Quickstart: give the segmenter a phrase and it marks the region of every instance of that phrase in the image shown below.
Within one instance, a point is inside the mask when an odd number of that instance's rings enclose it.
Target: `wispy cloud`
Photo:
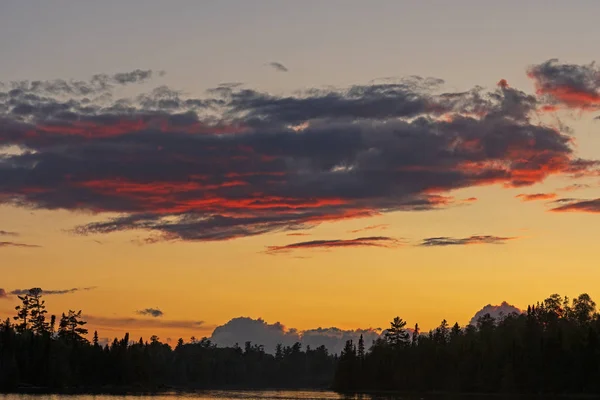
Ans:
[[[504,237],[488,235],[475,235],[465,238],[443,237],[432,237],[423,239],[419,245],[419,246],[430,247],[457,246],[480,244],[503,244],[511,240],[518,239],[515,237]]]
[[[89,315],[85,315],[84,318],[89,324],[93,326],[109,328],[122,330],[123,329],[169,328],[189,330],[210,329],[205,325],[204,321],[196,320],[169,320],[153,318],[151,319],[143,318],[121,317],[108,317]]]
[[[42,289],[42,295],[58,295],[71,294],[80,291],[87,291],[92,290],[97,288],[95,285],[90,287],[72,288],[68,289],[48,290]],[[30,289],[15,289],[10,292],[11,295],[23,295],[28,294]]]
[[[389,225],[390,224],[378,224],[376,225],[372,225],[357,229],[349,231],[349,233],[357,233],[365,231],[378,230],[384,230],[388,229]]]
[[[20,235],[16,232],[2,230],[0,230],[0,236],[12,236],[14,237]]]
[[[519,198],[524,202],[535,201],[546,200],[550,200],[555,198],[558,196],[554,193],[536,193],[532,194],[520,194],[514,197]]]
[[[137,314],[146,316],[150,316],[155,317],[155,318],[164,316],[164,312],[157,308],[147,308],[140,310],[136,311]]]
[[[572,184],[558,189],[558,191],[563,191],[570,192],[580,190],[587,189],[591,187],[591,185],[587,184]]]
[[[581,199],[559,199],[561,200],[556,202],[563,205],[550,209],[551,212],[573,212],[596,213],[600,213],[600,199],[583,200]]]
[[[282,72],[288,72],[289,70],[287,67],[282,64],[278,62],[272,62],[268,63],[268,65],[277,71]]]
[[[266,253],[271,254],[275,254],[287,252],[294,250],[309,249],[326,249],[339,248],[362,247],[376,247],[393,248],[401,246],[401,241],[394,238],[382,236],[374,236],[372,237],[361,237],[353,239],[317,240],[293,243],[279,246],[268,246]]]
[[[42,246],[38,245],[21,243],[16,242],[4,241],[0,241],[0,248],[3,247],[12,247],[31,248],[39,248]]]

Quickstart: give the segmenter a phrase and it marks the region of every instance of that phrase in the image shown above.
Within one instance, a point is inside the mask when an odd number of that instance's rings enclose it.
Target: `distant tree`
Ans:
[[[96,349],[97,348],[99,347],[99,343],[98,332],[96,331],[94,331],[93,340],[93,345]]]
[[[439,327],[437,327],[434,333],[435,340],[439,343],[446,343],[449,341],[450,337],[450,329],[447,320],[444,319],[441,323]]]
[[[29,290],[29,309],[30,315],[31,329],[34,334],[41,335],[46,334],[50,332],[50,326],[46,321],[46,317],[47,311],[45,308],[45,300],[42,300],[42,288],[33,288]]]
[[[462,334],[462,330],[458,322],[456,322],[451,329],[450,333],[450,337],[453,339],[461,335]]]
[[[390,324],[390,327],[385,334],[386,341],[391,345],[395,347],[400,347],[408,344],[409,340],[409,335],[405,327],[407,323],[397,316]]]
[[[53,334],[55,333],[56,319],[56,315],[51,315],[50,322],[50,333]]]
[[[361,333],[358,343],[358,358],[361,360],[363,360],[365,356],[365,348],[363,336]]]
[[[60,320],[58,333],[59,337],[74,343],[86,343],[89,341],[84,337],[88,334],[88,330],[84,327],[88,322],[81,320],[81,309],[77,312],[70,310],[66,316],[63,312]]]
[[[412,334],[411,343],[414,347],[415,346],[419,343],[418,342],[420,332],[420,329],[418,323],[416,323]]]
[[[575,320],[581,323],[585,323],[591,321],[592,318],[596,311],[596,304],[590,297],[587,293],[583,293],[573,300],[572,306],[572,310]]]
[[[16,325],[16,330],[19,332],[26,332],[29,328],[29,322],[31,302],[29,294],[23,295],[17,295],[18,299],[21,300],[22,304],[15,307],[17,314],[14,318],[14,320],[19,322]]]

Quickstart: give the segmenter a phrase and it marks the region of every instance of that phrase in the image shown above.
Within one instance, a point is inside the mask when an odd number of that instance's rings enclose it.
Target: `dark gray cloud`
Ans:
[[[237,317],[224,324],[215,328],[210,339],[213,343],[224,347],[233,346],[237,343],[242,347],[246,341],[263,346],[268,353],[274,353],[277,343],[288,347],[299,341],[304,347],[309,346],[313,348],[323,345],[332,353],[340,354],[347,340],[357,341],[362,333],[367,349],[376,338],[381,334],[381,329],[367,329],[345,330],[334,327],[328,328],[319,328],[302,331],[292,328],[287,328],[279,322],[270,324],[260,318],[254,319],[247,317]]]
[[[277,71],[282,72],[288,72],[289,70],[287,67],[282,64],[278,62],[270,62],[268,65]]]
[[[38,245],[21,243],[8,241],[0,241],[0,248],[5,247],[11,247],[30,248],[39,248],[42,247]]]
[[[488,244],[503,244],[508,241],[516,239],[516,237],[504,237],[488,235],[475,235],[464,238],[442,237],[432,237],[423,239],[419,246],[432,247],[454,246],[459,245]]]
[[[548,104],[555,104],[571,108],[590,109],[598,109],[600,106],[600,69],[594,62],[586,65],[581,65],[562,63],[557,59],[551,59],[543,63],[531,66],[528,71],[528,75],[534,80],[536,87],[537,93],[543,97]]]
[[[61,79],[40,81],[41,80],[25,81],[16,81],[0,84],[0,88],[5,87],[11,88],[7,93],[0,93],[0,96],[8,96],[14,99],[22,98],[32,100],[43,100],[39,95],[54,96],[58,95],[79,96],[91,96],[110,92],[114,86],[122,86],[130,84],[147,82],[153,75],[153,71],[137,69],[129,72],[117,73],[112,75],[104,74],[100,74],[94,75],[89,81],[73,80],[65,80]],[[16,104],[17,110],[20,104]]]
[[[6,291],[4,290],[6,289],[0,288],[0,299],[5,299],[9,297]]]
[[[550,211],[555,212],[575,212],[596,213],[600,213],[600,199],[596,199],[586,200],[580,199],[567,198],[563,199],[556,200],[556,202],[562,205],[551,209]]]
[[[107,82],[106,97],[79,96],[78,92],[16,89],[0,92],[0,142],[19,150],[0,155],[0,204],[47,210],[94,211],[99,221],[73,229],[77,234],[97,234],[128,230],[144,230],[150,233],[147,243],[163,240],[225,240],[271,232],[307,230],[323,222],[373,216],[394,211],[424,211],[462,204],[448,194],[455,189],[494,184],[509,187],[528,187],[556,174],[585,174],[597,167],[595,162],[578,159],[573,151],[573,137],[553,128],[531,122],[529,114],[538,107],[536,98],[503,84],[490,91],[480,88],[458,93],[441,92],[441,80],[415,77],[391,82],[337,89],[314,89],[288,96],[277,96],[233,85],[221,85],[202,99],[185,97],[181,92],[164,87],[127,99],[112,100],[112,86],[145,79],[151,75],[135,72],[129,76],[95,76],[89,82]],[[119,217],[103,219],[108,213]]]
[[[1,230],[0,231],[0,236],[11,236],[15,237],[20,235],[16,232]]]
[[[54,290],[48,290],[42,289],[42,295],[61,295],[74,293],[80,291],[87,291],[92,290],[98,288],[95,286],[90,287],[86,287],[66,289]],[[11,295],[23,295],[28,294],[30,289],[15,289],[10,292]]]
[[[275,254],[288,252],[293,250],[310,249],[331,249],[340,248],[363,247],[377,247],[394,248],[400,246],[401,242],[395,238],[380,236],[373,236],[371,237],[361,237],[353,239],[344,239],[318,240],[299,242],[277,246],[268,246],[266,252],[269,254]]]
[[[155,318],[164,316],[164,312],[157,308],[147,308],[140,310],[136,311],[137,314],[146,316],[150,316],[155,317]]]
[[[523,311],[505,301],[498,305],[493,305],[489,304],[485,306],[475,314],[468,324],[477,326],[477,320],[482,317],[488,314],[496,320],[501,319],[508,316],[512,314],[520,315]]]

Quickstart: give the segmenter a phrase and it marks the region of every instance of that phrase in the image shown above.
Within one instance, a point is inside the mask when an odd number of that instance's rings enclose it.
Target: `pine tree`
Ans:
[[[395,347],[399,347],[403,346],[407,344],[409,340],[409,335],[405,328],[406,322],[399,317],[395,317],[393,321],[390,323],[390,327],[385,334],[386,341],[391,345]]]
[[[97,331],[94,331],[93,340],[93,346],[96,348],[100,347],[99,344],[99,340]]]
[[[412,334],[411,343],[412,346],[416,346],[418,343],[419,336],[420,330],[418,323],[416,323]]]
[[[363,360],[365,356],[365,349],[363,336],[361,333],[358,343],[358,356],[360,360]]]
[[[68,315],[62,314],[61,319],[59,325],[59,337],[71,342],[78,343],[87,343],[88,341],[84,336],[88,334],[88,330],[83,327],[87,322],[80,319],[81,317],[81,309],[77,312],[69,309]]]
[[[16,331],[23,333],[29,329],[30,305],[30,298],[28,294],[22,296],[18,295],[19,300],[21,300],[22,304],[15,307],[17,314],[13,319],[20,322],[15,325]]]
[[[29,303],[30,315],[31,329],[34,334],[41,335],[46,334],[50,332],[50,328],[45,316],[47,312],[45,308],[45,300],[42,300],[42,288],[33,288],[29,290]]]

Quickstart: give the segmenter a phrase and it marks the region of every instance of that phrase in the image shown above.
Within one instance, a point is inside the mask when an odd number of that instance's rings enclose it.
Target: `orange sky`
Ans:
[[[164,339],[210,336],[214,328],[242,315],[301,329],[336,326],[345,329],[385,327],[396,314],[427,331],[445,318],[465,325],[482,306],[506,301],[522,308],[555,292],[572,297],[584,292],[600,299],[595,250],[600,229],[594,222],[600,190],[596,161],[600,152],[598,67],[589,64],[600,55],[588,38],[599,36],[598,6],[592,2],[577,8],[533,2],[508,7],[465,1],[450,6],[381,0],[376,7],[359,2],[320,4],[301,9],[289,3],[257,2],[255,6],[190,2],[178,10],[159,2],[145,3],[143,17],[131,3],[115,15],[115,7],[78,6],[61,13],[58,7],[40,5],[34,14],[27,6],[8,6],[0,12],[0,37],[20,37],[6,44],[6,59],[0,70],[0,178],[0,288],[6,292],[38,286],[48,290],[93,288],[45,296],[51,314],[81,309],[101,337],[158,335]],[[45,119],[27,109],[2,108],[14,81],[76,80],[93,86],[92,75],[101,73],[109,90],[95,87],[91,96],[47,90],[38,103],[76,99],[87,105],[103,105],[88,116],[84,107],[70,109],[78,119],[57,115]],[[256,218],[263,222],[243,225],[253,234],[208,225],[184,231],[181,213],[196,218]],[[153,217],[138,221],[137,229],[120,228],[104,234],[92,223],[148,213]],[[219,95],[236,119],[228,120],[219,107],[187,103],[173,108],[165,100],[205,100]],[[427,144],[416,134],[407,151],[397,133],[417,132],[416,116],[428,117]],[[426,80],[410,81],[409,88],[393,89],[399,78],[414,75],[447,80],[440,86]],[[135,111],[113,121],[110,107],[123,97]],[[13,316],[17,299],[10,295],[0,299],[0,317]],[[65,17],[81,25],[81,35],[69,35],[61,29]],[[118,72],[152,69],[152,78],[131,75],[125,83]],[[560,63],[571,63],[589,75],[565,76]],[[24,35],[16,22],[26,16],[38,34]],[[427,239],[448,238],[454,245],[419,246]],[[147,308],[159,308],[165,315],[154,318],[137,312]],[[373,83],[386,88],[380,98],[367,91]],[[480,85],[487,104],[480,103],[470,90]],[[414,114],[398,115],[401,106],[423,108]],[[355,172],[376,173],[356,183]],[[208,137],[215,142],[196,146],[194,139]],[[241,81],[245,86],[226,85],[208,94],[206,89]],[[559,34],[554,27],[567,23],[569,33]],[[439,145],[435,135],[457,137]],[[405,205],[426,202],[426,211]],[[268,65],[281,62],[287,72]],[[111,30],[98,21],[112,20]],[[496,111],[499,124],[489,122]],[[543,62],[559,56],[557,64]]]

